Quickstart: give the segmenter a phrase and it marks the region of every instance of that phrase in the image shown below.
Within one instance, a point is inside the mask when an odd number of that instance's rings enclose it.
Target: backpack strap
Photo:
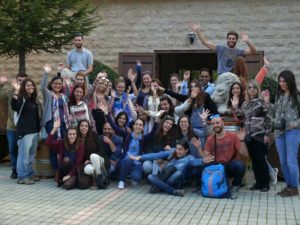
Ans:
[[[21,107],[19,111],[19,113],[17,113],[16,122],[15,120],[15,124],[16,126],[18,122],[22,112],[23,108],[25,104],[25,100],[26,101],[24,97],[23,98],[23,99]]]

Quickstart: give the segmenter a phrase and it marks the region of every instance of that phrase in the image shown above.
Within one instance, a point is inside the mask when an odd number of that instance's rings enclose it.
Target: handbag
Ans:
[[[96,176],[96,186],[100,189],[106,189],[110,184],[110,180],[108,176],[107,175],[106,169],[103,167],[99,168],[101,169],[101,173]]]
[[[164,167],[161,172],[158,176],[159,179],[164,181],[168,179],[173,173],[177,171],[176,167],[172,165],[168,165]]]

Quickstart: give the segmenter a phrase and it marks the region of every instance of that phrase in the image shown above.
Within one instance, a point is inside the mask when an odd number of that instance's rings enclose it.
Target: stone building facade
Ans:
[[[120,52],[151,52],[158,50],[206,49],[198,40],[191,46],[187,41],[187,33],[192,30],[188,27],[191,22],[200,23],[207,38],[217,43],[225,43],[227,31],[232,30],[248,33],[250,38],[258,49],[264,51],[271,62],[271,73],[278,73],[284,69],[291,69],[296,75],[300,85],[300,64],[299,60],[300,52],[300,0],[288,0],[284,1],[276,0],[254,0],[250,1],[236,0],[201,0],[197,1],[187,0],[183,1],[177,0],[157,1],[141,0],[137,1],[113,0],[96,1],[92,3],[99,7],[96,13],[101,19],[97,28],[88,36],[84,40],[85,46],[93,52],[94,58],[103,62],[118,71]],[[38,81],[41,77],[43,64],[48,63],[55,65],[60,62],[65,62],[66,49],[62,55],[54,55],[43,53],[29,55],[27,59],[27,72]],[[5,60],[1,58],[0,69],[6,69],[11,74],[17,74],[18,59]],[[239,46],[246,47],[245,43],[239,42]]]

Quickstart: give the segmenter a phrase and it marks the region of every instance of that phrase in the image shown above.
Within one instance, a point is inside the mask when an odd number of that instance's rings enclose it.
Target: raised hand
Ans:
[[[57,119],[54,121],[53,128],[57,129],[60,128],[61,124],[61,123],[60,119]]]
[[[240,36],[242,40],[242,41],[247,42],[249,41],[249,38],[247,34],[243,32],[240,34]]]
[[[66,86],[70,86],[71,82],[70,78],[68,77],[64,77],[64,82]]]
[[[18,80],[13,80],[11,83],[11,84],[15,90],[15,92],[18,92],[20,88],[20,84],[16,81]]]
[[[199,112],[199,115],[202,121],[206,121],[208,117],[210,114],[210,113],[209,109],[203,109],[202,113],[200,114]]]
[[[46,64],[42,67],[44,68],[44,72],[49,74],[51,72],[51,68],[50,64]]]
[[[128,74],[128,80],[129,78],[131,82],[134,82],[136,78],[137,74],[133,72],[134,71],[130,68],[128,71],[127,76]]]
[[[60,71],[64,68],[64,64],[63,63],[59,63],[57,69],[59,71]]]
[[[135,109],[136,111],[140,113],[143,113],[144,110],[141,106],[137,105],[136,104]]]
[[[239,99],[237,95],[234,95],[232,99],[230,99],[231,103],[234,108],[238,107],[239,101]]]
[[[108,108],[107,104],[102,101],[101,100],[98,104],[98,108],[103,111],[106,116],[108,113]]]
[[[268,67],[270,63],[268,60],[266,56],[265,55],[263,59],[264,61],[264,66]]]
[[[201,144],[200,140],[195,137],[194,136],[191,140],[191,143],[197,148],[201,148]]]
[[[193,23],[190,25],[191,29],[195,32],[199,32],[197,31],[201,30],[200,24],[194,23]]]
[[[263,100],[266,105],[269,105],[270,103],[270,93],[268,89],[267,89],[265,90],[264,90],[261,94]]]
[[[111,92],[111,96],[112,98],[116,98],[116,94],[114,89],[112,89]]]
[[[7,76],[6,72],[2,72],[0,75],[0,85],[2,85],[6,83],[8,79]]]
[[[106,78],[107,77],[107,73],[99,72],[97,75],[97,79],[96,77],[97,80],[103,77]]]
[[[215,159],[214,155],[213,155],[209,154],[211,155],[206,155],[204,158],[203,162],[205,163],[209,163],[215,161]]]

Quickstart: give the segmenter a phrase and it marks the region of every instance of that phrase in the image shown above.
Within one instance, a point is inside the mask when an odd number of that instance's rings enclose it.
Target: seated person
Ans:
[[[189,145],[187,141],[181,140],[176,145],[176,149],[172,149],[171,151],[163,151],[156,153],[145,154],[140,156],[135,156],[131,155],[130,158],[134,160],[145,160],[168,159],[168,164],[164,167],[172,170],[167,173],[165,169],[165,175],[160,174],[158,175],[151,174],[147,177],[151,185],[150,192],[153,193],[160,191],[163,191],[176,196],[184,196],[183,186],[186,175],[189,167],[192,166],[199,166],[203,165],[203,162],[207,163],[213,161],[213,156],[208,156],[204,159],[197,159],[189,154]]]
[[[217,114],[212,116],[211,124],[213,128],[214,134],[208,137],[204,150],[204,155],[208,156],[209,155],[214,155],[216,163],[222,163],[225,167],[228,177],[233,177],[232,185],[231,198],[234,199],[238,198],[239,188],[241,185],[243,177],[245,173],[245,166],[243,162],[235,159],[238,153],[241,146],[240,142],[241,142],[239,138],[236,133],[231,132],[224,130],[224,124],[222,118]]]
[[[55,140],[54,136],[58,129],[61,125],[61,120],[55,120],[54,123],[53,128],[50,133],[47,139],[46,138],[46,143],[52,150],[57,152],[59,156],[58,175],[58,186],[62,186],[67,190],[75,188],[77,185],[77,171],[79,167],[83,162],[84,158],[84,146],[77,134],[77,127],[69,127],[67,130],[67,134],[65,138],[59,140]]]
[[[100,145],[103,147],[104,151],[109,158],[110,163],[110,167],[108,170],[108,174],[112,174],[115,170],[119,162],[122,152],[123,139],[115,134],[114,130],[112,128],[108,122],[106,122],[103,127],[103,135],[99,136],[100,140]]]

